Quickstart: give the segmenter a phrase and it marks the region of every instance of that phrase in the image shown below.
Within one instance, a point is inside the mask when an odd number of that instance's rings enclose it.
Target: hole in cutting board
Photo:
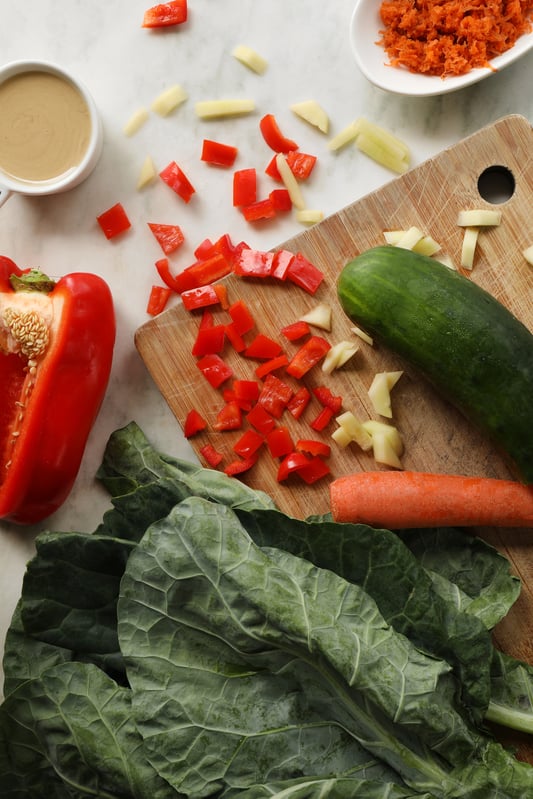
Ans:
[[[478,178],[478,189],[479,193],[483,199],[492,204],[499,204],[508,201],[514,193],[516,185],[514,177],[512,173],[507,167],[500,165],[493,165],[484,170]]]

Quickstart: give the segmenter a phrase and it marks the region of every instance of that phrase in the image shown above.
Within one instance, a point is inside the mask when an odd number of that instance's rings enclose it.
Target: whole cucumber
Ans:
[[[491,295],[468,278],[431,258],[388,245],[375,247],[362,253],[343,268],[338,280],[337,291],[341,306],[349,318],[417,368],[447,400],[452,403],[514,461],[524,482],[533,484],[533,335],[516,317]]]

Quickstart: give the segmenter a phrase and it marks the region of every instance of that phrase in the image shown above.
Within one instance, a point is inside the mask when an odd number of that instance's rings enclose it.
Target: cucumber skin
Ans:
[[[388,245],[371,248],[345,265],[338,279],[337,292],[340,303],[347,316],[390,349],[403,357],[428,379],[442,396],[453,404],[513,460],[524,483],[533,484],[533,334],[491,295],[466,277],[428,257]]]

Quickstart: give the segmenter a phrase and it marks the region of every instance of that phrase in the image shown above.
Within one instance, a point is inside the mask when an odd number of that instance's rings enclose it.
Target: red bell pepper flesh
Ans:
[[[187,0],[170,0],[170,2],[158,4],[146,10],[143,17],[142,27],[147,28],[155,28],[172,26],[184,23],[187,19]]]
[[[287,212],[291,210],[292,206],[292,201],[289,193],[287,189],[280,189],[273,189],[268,196],[276,212]]]
[[[236,207],[248,206],[256,202],[257,198],[257,174],[255,168],[246,168],[235,172],[233,176],[233,205]]]
[[[309,458],[305,453],[299,452],[292,452],[283,459],[278,469],[277,478],[278,482],[282,482],[288,479],[291,474],[298,472],[303,468],[307,466],[309,462]]]
[[[233,371],[229,365],[217,354],[208,354],[195,363],[212,387],[219,388],[225,382],[233,376]]]
[[[272,374],[268,374],[265,380],[259,397],[257,403],[272,416],[277,419],[281,417],[285,409],[293,394],[293,389],[286,383]]]
[[[264,334],[260,333],[256,335],[256,336],[245,349],[243,353],[244,356],[252,358],[269,360],[276,357],[281,354],[282,348],[279,343]]]
[[[312,172],[317,160],[316,156],[296,151],[290,151],[286,157],[287,163],[295,177],[299,180],[306,180]]]
[[[226,337],[236,352],[243,352],[246,347],[246,343],[244,339],[237,330],[236,326],[234,322],[233,322],[226,325],[225,328]]]
[[[313,335],[297,350],[287,367],[287,373],[296,378],[300,379],[324,357],[331,346],[327,340],[317,335]]]
[[[318,400],[324,407],[328,407],[335,413],[339,413],[342,407],[343,400],[341,396],[335,396],[329,387],[321,385],[313,388],[313,393]]]
[[[208,237],[199,244],[194,251],[194,255],[196,259],[200,260],[204,260],[212,254],[213,243]]]
[[[264,408],[257,403],[247,415],[246,418],[250,425],[257,431],[263,435],[266,435],[275,428],[276,422],[272,415]]]
[[[178,276],[172,276],[170,269],[170,264],[168,258],[160,258],[155,264],[157,271],[159,275],[167,287],[173,291],[180,294],[184,287]]]
[[[299,150],[298,145],[292,140],[285,137],[281,132],[277,122],[273,114],[266,114],[260,121],[260,129],[264,139],[268,146],[276,153],[287,153],[293,150]]]
[[[193,408],[188,413],[185,420],[183,428],[184,435],[187,439],[206,429],[207,426],[207,422],[197,410]]]
[[[311,393],[305,386],[301,386],[291,398],[287,406],[287,409],[296,420],[300,419],[311,399]]]
[[[257,401],[260,391],[260,387],[258,382],[253,380],[247,380],[239,379],[234,381],[233,386],[235,397],[239,400],[247,401],[252,403]]]
[[[287,427],[283,426],[280,426],[271,431],[267,436],[266,439],[267,446],[272,457],[277,458],[281,458],[286,456],[290,453],[294,451],[294,443],[291,435]]]
[[[208,139],[204,139],[202,147],[201,160],[210,164],[223,167],[231,167],[234,163],[238,154],[237,147]]]
[[[242,213],[246,221],[251,222],[274,218],[276,215],[276,209],[271,198],[269,197],[248,205],[242,208]]]
[[[234,451],[243,458],[249,458],[257,453],[257,452],[264,443],[264,436],[256,430],[246,430],[238,440],[233,447]]]
[[[232,270],[232,263],[225,258],[221,253],[215,253],[214,255],[204,260],[200,260],[189,266],[182,272],[180,278],[184,281],[189,281],[188,288],[203,286],[214,282],[230,274]]]
[[[217,419],[213,426],[214,429],[220,432],[224,431],[239,430],[242,426],[242,411],[237,402],[235,401],[231,401],[226,403],[220,410],[217,415]]]
[[[236,275],[243,277],[269,277],[272,272],[274,257],[273,252],[256,250],[251,248],[247,248],[242,250],[235,259],[233,270]]]
[[[261,379],[270,373],[287,366],[289,361],[288,357],[284,353],[259,365],[255,370],[256,376]]]
[[[50,293],[39,298],[43,306],[54,310],[49,327],[49,343],[43,354],[35,357],[30,369],[26,371],[28,357],[7,354],[0,334],[0,382],[2,389],[0,404],[1,440],[0,517],[21,524],[36,523],[53,513],[66,499],[76,479],[88,437],[101,405],[106,390],[111,369],[116,328],[112,296],[107,284],[99,276],[83,273],[72,273],[60,279]],[[0,300],[2,308],[13,307],[21,311],[28,310],[30,299],[27,292],[1,291]]]
[[[171,161],[158,175],[185,203],[189,203],[195,191],[195,189],[185,174],[175,161]]]
[[[197,334],[192,350],[193,356],[200,357],[214,353],[220,353],[223,351],[225,342],[225,331],[223,325],[215,325],[207,327],[200,327]]]
[[[316,431],[319,432],[325,429],[330,422],[334,415],[334,411],[328,407],[323,407],[319,413],[311,423],[311,428]]]
[[[297,253],[289,264],[286,275],[286,278],[306,291],[311,294],[315,294],[317,290],[324,278],[324,274],[300,253]]]
[[[168,255],[176,251],[183,243],[185,239],[183,232],[179,225],[173,225],[157,223],[147,223],[151,231],[165,254]]]
[[[245,301],[241,299],[236,301],[229,307],[228,312],[233,322],[237,333],[242,336],[251,331],[255,326],[255,321]]]
[[[208,443],[200,448],[199,452],[203,457],[207,463],[212,469],[218,467],[223,460],[224,457],[212,444]]]
[[[252,456],[245,458],[241,460],[236,460],[226,466],[224,469],[225,474],[229,476],[235,476],[243,473],[253,467],[257,461],[257,456]]]
[[[96,217],[96,219],[106,238],[109,240],[131,228],[131,223],[124,208],[121,203],[117,203]]]
[[[330,468],[320,457],[315,456],[310,458],[308,463],[300,468],[298,471],[299,476],[308,484],[314,484],[314,483],[330,474]]]
[[[173,291],[167,286],[153,285],[150,292],[146,310],[149,315],[156,316],[164,310]]]
[[[295,450],[305,452],[310,455],[325,458],[330,457],[331,453],[331,448],[329,444],[315,439],[298,439],[295,445]]]
[[[291,264],[295,257],[294,254],[287,250],[279,250],[275,252],[272,273],[272,277],[282,281],[286,280],[288,271]]]
[[[212,285],[206,284],[192,289],[186,290],[181,293],[181,298],[185,309],[191,311],[200,309],[219,304],[219,297],[216,291]]]
[[[290,341],[296,341],[310,334],[310,326],[305,320],[300,320],[283,327],[280,332],[286,338]]]
[[[269,163],[265,169],[265,173],[272,179],[278,182],[283,182],[277,165],[277,152],[276,152]]]

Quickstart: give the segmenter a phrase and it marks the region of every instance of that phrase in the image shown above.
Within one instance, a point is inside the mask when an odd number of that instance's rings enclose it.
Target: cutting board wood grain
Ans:
[[[349,321],[342,312],[336,297],[336,278],[346,262],[367,248],[384,243],[383,231],[417,226],[441,244],[443,253],[459,266],[463,232],[456,224],[459,210],[495,206],[479,193],[479,178],[486,173],[503,171],[515,181],[512,196],[498,205],[502,212],[502,225],[481,231],[470,278],[490,292],[533,330],[533,269],[523,258],[522,251],[533,242],[533,132],[529,121],[513,114],[481,130],[282,244],[278,248],[302,253],[322,270],[326,278],[314,297],[295,286],[256,279],[225,278],[230,301],[244,298],[256,321],[256,330],[283,342],[279,330],[323,301],[333,307],[332,331],[323,335],[333,343],[343,339],[356,340]],[[400,430],[406,448],[402,461],[406,469],[508,478],[516,476],[513,467],[496,448],[426,383],[408,364],[381,345],[370,346],[361,340],[358,354],[343,368],[326,377],[316,366],[305,381],[310,388],[324,383],[344,399],[344,407],[363,419],[377,418],[366,393],[375,372],[401,369],[404,373],[392,392],[393,424]],[[199,314],[186,312],[180,304],[153,318],[136,331],[135,344],[145,364],[181,426],[193,406],[212,424],[222,403],[220,390],[212,389],[198,369],[191,354],[199,323]],[[523,583],[522,595],[511,612],[494,633],[497,644],[506,651],[533,664],[533,530],[475,530],[506,555]],[[300,517],[328,511],[328,478],[311,486],[295,479],[282,486],[276,480],[277,464],[265,452],[244,479],[252,486],[268,492],[285,512]],[[370,454],[361,452],[355,445],[344,450],[334,445],[329,463],[333,476],[377,468]],[[235,457],[232,448],[240,433],[215,433],[211,431],[190,440],[196,452],[208,441],[224,451],[226,464]],[[315,400],[301,423],[286,414],[279,420],[289,428],[294,438],[317,437],[307,424],[321,408]],[[224,355],[238,378],[253,379],[257,363],[234,353],[229,345]],[[533,747],[518,738],[513,740],[522,756],[533,762]],[[215,320],[228,321],[225,312],[215,312]],[[290,355],[297,347],[284,342],[286,352]],[[329,438],[334,422],[322,437]]]

